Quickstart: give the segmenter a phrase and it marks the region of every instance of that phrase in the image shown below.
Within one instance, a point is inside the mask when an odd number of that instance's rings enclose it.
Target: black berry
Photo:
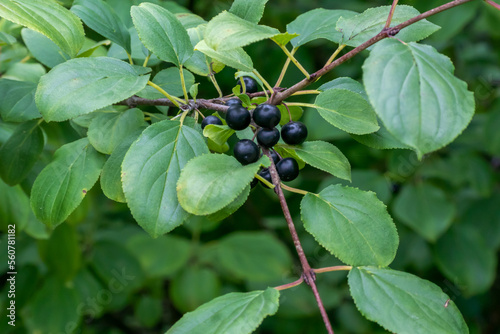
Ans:
[[[258,173],[259,175],[270,183],[273,184],[270,172],[266,167],[265,169],[263,169]],[[269,187],[265,184],[262,181],[261,183],[264,187],[269,189],[271,187]]]
[[[285,142],[290,145],[298,145],[303,143],[308,135],[308,131],[306,125],[300,122],[296,122],[292,121],[284,125],[281,130],[281,136]]]
[[[270,154],[275,165],[280,161],[280,158],[276,152],[272,150],[270,150]]]
[[[259,104],[255,109],[253,113],[253,119],[257,125],[266,128],[270,129],[278,125],[281,119],[281,112],[276,106],[268,104]]]
[[[276,164],[276,167],[281,180],[284,181],[291,181],[295,179],[299,174],[299,168],[298,164],[296,160],[292,158],[285,158],[281,160]]]
[[[255,162],[259,159],[260,155],[260,150],[258,146],[252,141],[248,139],[243,139],[236,143],[233,150],[235,158],[242,164],[245,165]]]
[[[227,100],[225,104],[228,106],[231,106],[236,105],[241,106],[242,104],[241,100],[237,98],[232,98],[228,100]]]
[[[259,89],[258,84],[255,79],[254,79],[250,77],[244,76],[243,79],[245,86],[246,93],[256,93],[258,90]]]
[[[277,144],[280,138],[280,134],[279,130],[275,128],[271,129],[269,129],[261,128],[257,134],[257,140],[260,145],[264,147],[269,148]]]
[[[227,111],[226,115],[226,119],[227,125],[231,128],[235,130],[242,130],[249,126],[251,120],[251,116],[249,111],[245,108],[240,105],[232,105]]]
[[[204,118],[201,124],[202,129],[204,129],[207,125],[212,124],[221,125],[223,124],[221,120],[218,117],[211,115]]]

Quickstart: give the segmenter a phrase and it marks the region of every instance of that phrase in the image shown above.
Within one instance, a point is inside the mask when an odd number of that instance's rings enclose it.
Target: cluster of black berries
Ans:
[[[295,145],[303,143],[307,136],[307,128],[303,123],[291,121],[282,127],[281,133],[276,127],[279,123],[281,119],[281,112],[275,105],[265,104],[258,105],[254,110],[252,116],[247,109],[243,107],[239,99],[233,98],[225,103],[230,106],[226,114],[226,121],[228,126],[235,130],[242,130],[248,127],[253,119],[254,123],[260,127],[257,131],[256,138],[260,146],[269,149],[276,145],[281,136],[286,144]],[[261,154],[259,146],[251,140],[247,139],[242,139],[234,147],[234,156],[241,164],[245,165],[256,162],[260,158]],[[286,181],[294,180],[299,175],[299,167],[296,160],[292,158],[288,158],[280,159],[277,153],[271,150],[271,154],[281,180]],[[268,169],[262,169],[258,174],[272,184],[271,176]],[[247,91],[257,84],[253,79],[245,77],[245,84],[247,87]],[[256,181],[251,184],[255,185]]]

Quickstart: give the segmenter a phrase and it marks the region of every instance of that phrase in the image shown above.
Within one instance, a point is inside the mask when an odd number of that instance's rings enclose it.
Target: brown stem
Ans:
[[[498,4],[492,0],[485,0],[487,3],[499,10],[500,10],[500,4]]]
[[[312,74],[309,79],[304,79],[293,86],[280,93],[276,94],[272,102],[275,105],[279,104],[284,100],[296,92],[301,90],[315,81],[322,76],[341,64],[352,58],[359,53],[376,43],[390,36],[394,36],[402,29],[421,20],[451,8],[455,7],[474,0],[455,0],[438,7],[437,7],[412,18],[398,25],[391,28],[385,29],[375,36],[334,61],[330,64],[324,67]]]
[[[275,287],[273,288],[279,291],[287,289],[300,285],[304,280],[305,279],[301,276],[299,279],[293,282],[286,284]]]
[[[303,274],[303,278],[306,283],[311,286],[327,330],[329,334],[334,334],[333,330],[320,296],[315,283],[316,275],[309,264],[304,252],[296,230],[285,198],[280,184],[280,180],[275,165],[268,149],[263,148],[264,153],[271,161],[271,165],[269,169],[272,180],[275,187],[274,189],[279,198],[280,204],[289,229],[297,252],[301,263]]]
[[[392,20],[394,12],[398,2],[398,0],[393,0],[392,6],[391,7],[390,12],[387,19],[384,29],[388,29]]]

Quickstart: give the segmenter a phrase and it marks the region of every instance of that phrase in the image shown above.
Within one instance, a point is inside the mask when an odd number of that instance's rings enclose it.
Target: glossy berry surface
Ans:
[[[258,84],[256,80],[250,77],[245,76],[243,79],[245,85],[246,93],[256,93],[258,90],[259,89]]]
[[[278,155],[275,151],[271,150],[270,153],[272,158],[275,165],[280,161],[280,157]]]
[[[260,155],[260,150],[258,146],[252,141],[247,139],[243,139],[235,144],[233,152],[235,157],[242,165],[246,165],[255,162],[259,159]]]
[[[291,181],[295,179],[299,174],[299,168],[298,164],[296,160],[292,158],[285,158],[281,160],[276,164],[276,167],[281,180],[284,181]]]
[[[221,120],[218,117],[211,115],[204,118],[201,124],[202,129],[203,129],[208,125],[210,124],[221,125],[223,124]]]
[[[298,145],[303,143],[308,135],[308,131],[306,125],[300,122],[296,122],[292,121],[284,125],[281,130],[281,136],[284,142],[290,145]]]
[[[257,134],[257,140],[260,145],[264,147],[269,148],[277,144],[280,138],[280,134],[279,130],[275,128],[271,129],[269,129],[261,128]]]
[[[268,104],[259,104],[255,109],[253,113],[253,119],[256,124],[262,127],[266,128],[271,129],[277,125],[278,125],[281,119],[281,112],[276,106]]]
[[[226,119],[227,125],[231,128],[235,130],[242,130],[249,126],[251,120],[251,116],[249,111],[245,108],[240,105],[232,105],[227,111],[226,115]]]
[[[236,105],[241,106],[242,104],[241,100],[237,98],[232,98],[228,100],[227,100],[225,104],[230,107],[231,106],[232,106]]]
[[[259,175],[270,183],[273,184],[270,172],[266,167],[265,169],[263,169],[258,173]],[[269,189],[271,187],[269,187],[262,182],[261,181],[262,186]]]

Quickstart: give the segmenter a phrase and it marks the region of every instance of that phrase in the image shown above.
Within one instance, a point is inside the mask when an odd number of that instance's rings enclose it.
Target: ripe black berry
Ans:
[[[225,104],[228,106],[231,106],[236,105],[241,106],[242,104],[241,100],[237,98],[232,98],[228,100],[227,100]]]
[[[284,181],[291,181],[295,179],[299,174],[299,168],[298,164],[296,160],[292,158],[283,158],[285,159],[279,161],[276,165],[277,170],[281,180]]]
[[[270,153],[273,161],[275,165],[280,161],[280,158],[276,152],[272,150],[270,150]]]
[[[254,79],[250,77],[244,76],[243,79],[245,86],[246,93],[256,93],[258,90],[259,89],[258,84],[255,79]]]
[[[251,120],[251,116],[248,110],[240,105],[232,105],[227,111],[226,115],[226,119],[227,125],[231,128],[235,130],[242,130],[249,126]]]
[[[211,115],[204,118],[201,124],[202,129],[204,129],[207,125],[212,124],[221,125],[223,124],[221,120],[218,117]]]
[[[266,167],[265,169],[263,169],[258,173],[259,175],[270,183],[273,184],[270,172]],[[269,189],[271,187],[269,187],[262,182],[261,183],[264,187]]]
[[[260,155],[260,150],[258,146],[252,141],[248,139],[243,139],[236,143],[233,150],[235,158],[243,165],[246,165],[255,162],[259,159]]]
[[[291,121],[283,126],[281,130],[281,135],[286,144],[293,145],[298,145],[303,143],[308,135],[308,131],[306,125],[300,122]]]
[[[269,148],[277,144],[280,138],[280,134],[279,130],[275,128],[271,129],[269,129],[261,128],[257,134],[257,140],[260,145],[264,147]]]
[[[257,125],[266,128],[270,129],[278,125],[281,119],[281,112],[276,106],[268,104],[259,104],[255,109],[253,113],[253,119]]]

